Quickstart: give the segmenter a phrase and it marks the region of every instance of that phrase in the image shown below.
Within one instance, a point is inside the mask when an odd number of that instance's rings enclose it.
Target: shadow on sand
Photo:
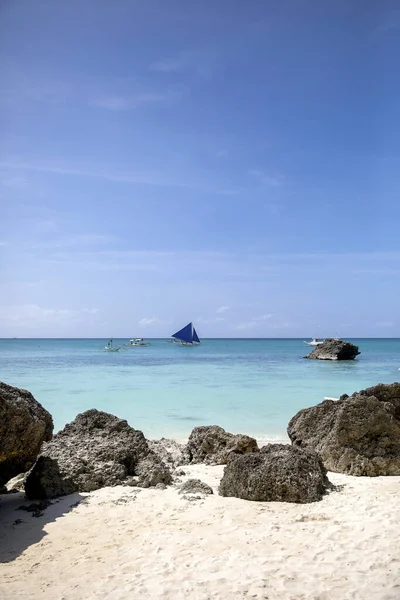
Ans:
[[[62,517],[86,498],[77,493],[53,500],[49,506],[43,510],[29,511],[18,509],[22,506],[27,507],[35,502],[26,499],[23,492],[0,495],[0,563],[6,563],[14,560],[30,546],[39,542],[47,535],[43,528],[48,524]]]

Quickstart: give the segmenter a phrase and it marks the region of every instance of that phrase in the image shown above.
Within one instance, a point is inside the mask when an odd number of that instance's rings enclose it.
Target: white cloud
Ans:
[[[219,317],[210,319],[205,319],[201,317],[199,317],[195,320],[198,322],[204,324],[209,324],[221,322],[225,320],[223,317]]]
[[[254,321],[247,321],[249,322],[244,322],[237,325],[236,328],[236,329],[241,330],[246,330],[253,329],[258,324]]]
[[[279,175],[275,176],[271,175],[264,171],[257,169],[249,169],[248,174],[258,182],[262,187],[267,188],[272,188],[277,187],[282,185],[283,181],[283,177]]]
[[[79,168],[65,164],[55,163],[51,161],[40,163],[31,162],[3,160],[0,159],[0,169],[28,171],[48,173],[58,175],[68,175],[82,177],[103,179],[110,182],[138,185],[146,185],[160,187],[171,187],[185,189],[200,189],[195,184],[169,180],[162,174],[137,174],[130,172],[122,172],[110,170],[108,167],[104,167],[97,165],[95,167]]]
[[[249,321],[238,324],[235,328],[241,330],[252,329],[259,325],[264,321],[266,321],[273,317],[273,313],[267,313],[260,316],[256,316],[252,317]],[[280,328],[283,326],[281,325],[268,324],[267,326],[270,328]]]
[[[161,320],[159,318],[155,317],[144,317],[138,321],[138,324],[141,326],[151,326],[162,323],[161,322]]]
[[[387,327],[389,328],[394,327],[395,323],[392,321],[379,321],[381,322],[377,322],[376,325],[378,327]]]
[[[2,177],[0,180],[0,184],[4,186],[4,187],[20,189],[26,187],[27,183],[26,178],[17,176],[12,176],[10,177]]]
[[[97,308],[68,309],[66,308],[51,308],[43,307],[33,304],[27,304],[18,306],[0,306],[0,323],[7,325],[11,324],[15,326],[35,329],[46,324],[60,324],[73,321],[84,321],[91,315],[95,315],[99,312]]]
[[[158,102],[165,100],[166,98],[164,94],[149,92],[124,95],[104,95],[96,98],[90,103],[94,106],[112,111],[123,111],[135,109],[142,105]]]
[[[167,73],[178,71],[183,69],[188,66],[188,61],[187,57],[183,56],[167,59],[163,59],[155,62],[150,66],[150,70],[155,71]]]
[[[219,307],[216,311],[216,313],[223,313],[230,309],[230,307],[228,306],[223,306]]]
[[[104,234],[86,233],[88,234],[79,234],[61,237],[54,240],[36,243],[30,247],[33,249],[37,249],[44,248],[48,249],[57,248],[63,248],[87,246],[107,244],[116,240],[115,236]]]

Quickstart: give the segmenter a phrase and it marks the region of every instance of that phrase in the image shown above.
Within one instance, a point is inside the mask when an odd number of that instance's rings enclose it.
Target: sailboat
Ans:
[[[172,335],[172,341],[179,343],[183,346],[192,346],[200,344],[200,341],[192,322],[191,322],[179,331]]]

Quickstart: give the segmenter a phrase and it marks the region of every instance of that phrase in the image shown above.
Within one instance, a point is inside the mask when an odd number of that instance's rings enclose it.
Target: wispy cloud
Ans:
[[[190,72],[201,81],[201,80],[209,78],[212,73],[212,65],[215,59],[207,48],[202,50],[192,51],[183,51],[175,56],[165,57],[153,62],[148,69],[156,73],[167,75],[182,71],[186,71]]]
[[[283,177],[281,176],[272,175],[262,170],[258,169],[249,169],[248,173],[258,184],[264,188],[275,188],[282,185],[284,181]]]
[[[77,247],[107,244],[116,240],[114,236],[102,234],[90,233],[85,234],[78,234],[74,235],[57,237],[57,239],[35,243],[30,247],[33,249],[44,249]]]
[[[88,316],[95,316],[98,312],[98,308],[67,309],[69,308],[50,308],[44,307],[34,304],[27,304],[18,306],[0,306],[0,323],[7,325],[11,324],[15,326],[34,329],[46,324],[60,324],[73,321],[87,320]]]
[[[392,321],[379,321],[381,322],[377,322],[376,325],[377,327],[381,327],[390,328],[395,326],[395,323]]]
[[[169,73],[181,70],[187,68],[189,63],[187,55],[183,55],[173,58],[166,58],[155,62],[150,65],[150,70],[155,71],[166,73]]]
[[[106,168],[91,169],[79,168],[65,164],[58,164],[50,162],[39,163],[35,162],[14,161],[0,161],[0,168],[3,169],[40,172],[52,174],[67,175],[103,179],[112,182],[166,187],[179,187],[186,188],[185,184],[165,181],[156,175],[146,175],[113,171]]]
[[[144,317],[138,321],[138,324],[141,326],[146,327],[160,324],[162,321],[158,317],[152,316],[154,317]]]
[[[223,313],[229,310],[231,308],[228,306],[223,306],[219,307],[216,311],[216,313]]]
[[[18,176],[14,176],[16,177],[0,177],[0,184],[7,188],[18,189],[25,188],[27,184],[26,179],[26,178]]]
[[[248,322],[243,322],[237,325],[236,324],[236,329],[241,330],[249,330],[255,328],[257,324],[255,321],[246,321]]]
[[[141,93],[126,95],[104,95],[93,99],[91,103],[94,106],[112,111],[126,111],[135,109],[143,105],[161,102],[167,99],[166,95],[158,93],[146,92],[148,93]]]
[[[385,13],[379,24],[374,29],[373,33],[378,34],[383,34],[387,32],[392,30],[396,30],[400,28],[400,9],[394,9]]]
[[[204,324],[209,324],[221,322],[225,320],[223,317],[212,318],[210,319],[205,319],[202,317],[197,317],[196,322],[198,322]]]
[[[260,316],[255,316],[250,319],[252,320],[246,321],[241,323],[236,326],[236,329],[241,330],[246,330],[253,329],[257,326],[272,318],[274,314],[270,313],[267,313]],[[272,324],[268,324],[268,327],[274,327],[274,325]]]

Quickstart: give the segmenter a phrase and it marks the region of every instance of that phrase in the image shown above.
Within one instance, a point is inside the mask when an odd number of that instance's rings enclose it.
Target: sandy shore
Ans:
[[[75,495],[61,499],[47,509],[42,517],[35,518],[29,513],[15,510],[24,501],[21,494],[1,496],[0,522],[0,599],[76,600],[98,598],[111,599],[225,600],[244,599],[295,600],[400,599],[400,477],[357,478],[330,473],[330,479],[339,488],[317,503],[305,505],[281,503],[254,503],[215,495],[189,502],[178,495],[176,488],[143,490],[128,487],[106,488],[90,494]],[[210,484],[216,491],[224,467],[184,466],[187,476],[197,477]],[[16,519],[23,519],[22,523],[12,525]]]

